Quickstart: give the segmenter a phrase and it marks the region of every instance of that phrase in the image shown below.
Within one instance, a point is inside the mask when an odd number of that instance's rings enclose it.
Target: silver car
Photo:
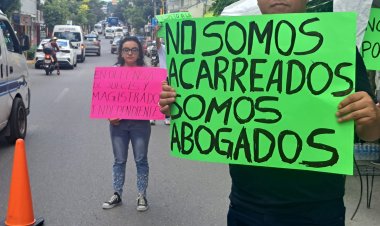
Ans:
[[[100,40],[98,39],[98,35],[93,34],[89,34],[85,36],[85,40],[84,43],[86,47],[86,55],[93,53],[100,57],[101,53],[101,49]]]

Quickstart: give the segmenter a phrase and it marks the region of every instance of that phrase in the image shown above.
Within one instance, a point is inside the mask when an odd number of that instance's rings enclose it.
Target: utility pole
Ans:
[[[162,14],[165,14],[165,0],[161,0],[162,6]]]
[[[154,13],[153,11],[154,14],[154,18],[156,15],[156,0],[152,0],[153,2],[153,9]]]

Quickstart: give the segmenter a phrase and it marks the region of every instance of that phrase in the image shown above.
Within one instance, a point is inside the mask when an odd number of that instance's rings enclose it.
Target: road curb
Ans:
[[[35,60],[27,60],[27,64],[30,65],[34,65],[35,64]]]
[[[35,60],[27,60],[27,65],[29,69],[31,69],[35,67]]]

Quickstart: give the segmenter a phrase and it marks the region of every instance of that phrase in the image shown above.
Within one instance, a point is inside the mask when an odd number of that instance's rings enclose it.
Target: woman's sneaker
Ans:
[[[109,200],[103,203],[102,208],[105,209],[110,209],[116,206],[121,204],[122,201],[120,195],[116,192],[115,191],[114,195],[111,196]]]
[[[139,194],[137,198],[137,209],[136,207],[137,211],[138,211],[142,212],[148,210],[149,207],[148,204],[147,200],[145,196],[141,194]]]

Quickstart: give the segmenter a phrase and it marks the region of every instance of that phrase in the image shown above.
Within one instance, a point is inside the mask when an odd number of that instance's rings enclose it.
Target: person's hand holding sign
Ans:
[[[338,122],[343,122],[351,120],[355,120],[357,132],[363,136],[368,140],[374,140],[379,138],[380,132],[377,125],[380,125],[379,119],[380,114],[380,110],[374,103],[371,97],[366,92],[363,91],[352,94],[346,97],[338,106],[338,110],[336,114],[338,118]]]
[[[110,123],[110,124],[115,125],[115,126],[120,124],[120,119],[118,118],[110,118],[108,119]]]
[[[169,85],[168,85],[167,81],[163,81],[162,86],[162,92],[160,93],[160,97],[159,104],[161,108],[160,107],[160,111],[164,114],[169,116],[170,114],[170,103],[171,105],[174,101],[175,103],[176,94],[175,90]]]

